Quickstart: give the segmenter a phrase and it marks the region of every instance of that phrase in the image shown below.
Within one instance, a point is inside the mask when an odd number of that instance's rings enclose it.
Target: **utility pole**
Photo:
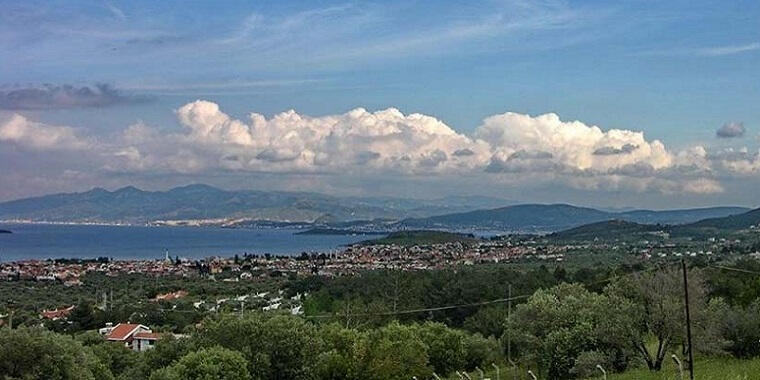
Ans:
[[[694,380],[694,369],[693,350],[691,330],[690,310],[689,303],[688,283],[687,272],[686,264],[684,259],[681,260],[683,274],[684,288],[684,295],[685,309],[687,328],[688,358],[689,356],[689,368],[690,380]]]
[[[511,320],[512,298],[512,287],[510,283],[508,286],[508,321],[507,328],[508,326],[507,335],[507,347],[508,359],[511,363]]]
[[[8,305],[9,311],[8,321],[9,329],[13,330],[13,318],[15,310],[14,306],[15,306],[13,301],[11,300],[12,301],[8,301]]]

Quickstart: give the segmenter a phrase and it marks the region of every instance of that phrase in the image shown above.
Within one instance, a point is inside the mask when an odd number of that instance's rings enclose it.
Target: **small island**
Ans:
[[[12,234],[12,231],[8,230],[0,229],[0,234]]]

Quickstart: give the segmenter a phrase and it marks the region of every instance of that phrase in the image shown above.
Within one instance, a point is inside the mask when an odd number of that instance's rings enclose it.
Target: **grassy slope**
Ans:
[[[741,360],[729,358],[703,358],[698,360],[695,369],[695,380],[760,380],[760,359],[748,360]],[[608,380],[680,380],[677,369],[672,361],[667,361],[662,371],[652,372],[646,369],[635,369],[619,374],[608,374]],[[510,367],[502,365],[500,371],[500,380],[510,380],[514,378],[529,379],[527,371],[521,370],[517,377],[511,377]],[[486,378],[496,380],[496,374],[492,367],[484,368]],[[477,371],[469,373],[471,379],[480,379]],[[452,374],[444,379],[453,380],[459,380],[458,376]],[[588,380],[602,379],[601,372],[599,376],[589,378]],[[688,370],[684,372],[684,380],[689,378]]]
[[[704,380],[751,380],[760,379],[760,359],[748,360],[742,360],[723,358],[706,358],[708,359],[696,360],[695,371],[695,379]],[[616,374],[608,376],[608,380],[664,380],[679,379],[675,365],[672,361],[668,361],[666,366],[662,371],[653,373],[645,369],[632,370],[621,374]],[[688,372],[685,372],[685,378],[688,378]]]

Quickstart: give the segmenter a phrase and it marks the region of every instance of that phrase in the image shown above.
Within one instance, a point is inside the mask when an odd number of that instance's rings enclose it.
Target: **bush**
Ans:
[[[728,342],[726,350],[736,357],[743,358],[748,358],[760,356],[760,317],[760,305],[756,302],[746,308],[739,306],[735,306],[728,311],[721,322],[721,334]]]
[[[613,366],[613,360],[611,356],[603,352],[594,350],[596,351],[587,351],[580,354],[577,358],[574,366],[570,373],[579,378],[585,378],[599,375],[600,372],[596,366],[601,365],[605,370],[609,371]]]
[[[154,372],[149,379],[154,380],[207,380],[211,379],[224,380],[249,380],[251,377],[247,369],[247,362],[239,352],[219,347],[212,347],[187,354],[174,364],[166,368]]]
[[[4,379],[41,379],[78,380],[82,379],[105,380],[113,379],[113,376],[107,367],[93,354],[91,350],[69,336],[60,335],[40,328],[27,328],[23,327],[18,329],[0,329],[0,373]]]

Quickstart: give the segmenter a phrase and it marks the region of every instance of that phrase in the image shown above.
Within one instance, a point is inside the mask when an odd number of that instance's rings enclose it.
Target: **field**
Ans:
[[[711,358],[696,361],[695,370],[695,379],[702,380],[751,380],[760,379],[760,359],[748,360],[743,360],[723,358]],[[674,364],[671,360],[661,372],[651,372],[645,369],[639,369],[608,376],[608,380],[673,380],[680,379],[675,363]],[[688,371],[685,371],[684,378],[688,379]]]
[[[706,358],[698,360],[695,369],[695,380],[760,380],[760,359],[746,360],[741,360],[729,358]],[[619,374],[608,374],[607,380],[681,380],[675,362],[668,361],[660,372],[652,372],[644,368],[630,370]],[[500,366],[499,380],[531,380],[526,369],[522,369],[517,373],[513,374],[508,367]],[[484,368],[485,379],[497,380],[496,371],[492,368]],[[478,371],[467,373],[473,380],[481,378]],[[446,378],[450,380],[460,380],[459,376],[455,374]],[[587,380],[603,379],[600,371],[599,376],[587,378]],[[684,379],[688,379],[689,375],[687,370],[684,370]]]

